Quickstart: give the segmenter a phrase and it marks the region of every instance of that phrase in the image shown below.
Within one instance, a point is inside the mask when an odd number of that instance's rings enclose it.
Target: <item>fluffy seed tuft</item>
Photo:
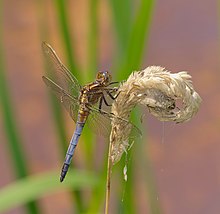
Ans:
[[[119,161],[122,155],[128,148],[131,131],[139,130],[135,128],[128,122],[132,110],[138,103],[148,108],[149,112],[161,121],[174,121],[178,123],[184,122],[190,120],[197,112],[201,103],[201,99],[198,93],[193,88],[191,77],[187,72],[183,71],[176,73],[172,73],[159,66],[151,66],[141,71],[136,71],[131,74],[125,82],[120,85],[118,91],[119,95],[112,105],[112,112],[115,116],[112,121],[112,128],[110,136],[110,155],[112,163],[114,164]],[[124,118],[120,119],[117,118]]]

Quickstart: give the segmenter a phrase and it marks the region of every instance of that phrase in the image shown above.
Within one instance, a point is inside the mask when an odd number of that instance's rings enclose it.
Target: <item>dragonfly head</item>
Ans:
[[[96,75],[96,81],[100,83],[100,84],[104,86],[108,86],[111,82],[112,78],[111,74],[107,71],[99,71]]]

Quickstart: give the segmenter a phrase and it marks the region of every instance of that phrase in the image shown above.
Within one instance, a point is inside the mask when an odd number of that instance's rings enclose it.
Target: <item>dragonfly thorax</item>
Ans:
[[[80,94],[79,99],[80,104],[83,105],[93,104],[97,103],[100,98],[100,97],[102,94],[102,90],[99,89],[99,83],[98,85],[94,83],[90,83],[90,84],[85,85],[81,90]]]

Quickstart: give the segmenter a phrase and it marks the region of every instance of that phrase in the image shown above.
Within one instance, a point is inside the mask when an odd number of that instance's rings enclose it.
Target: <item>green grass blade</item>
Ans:
[[[88,64],[86,73],[85,82],[89,82],[93,80],[94,80],[98,65],[98,16],[99,0],[89,0],[89,11],[88,15],[89,27],[89,31],[88,35],[87,40],[88,41],[87,46]],[[84,149],[87,167],[87,168],[91,169],[94,165],[93,166],[94,162],[90,160],[94,160],[94,146],[95,148],[94,139],[95,139],[93,133],[90,131],[89,127],[85,126],[83,133],[87,133],[83,135],[82,134],[82,138],[85,143],[84,145]]]
[[[127,173],[128,179],[127,181],[124,181],[124,178],[122,173],[125,165],[125,157],[123,157],[123,159],[121,161],[118,172],[123,176],[120,177],[123,186],[122,191],[124,191],[124,194],[122,195],[122,199],[120,197],[119,200],[118,207],[120,212],[129,214],[136,213],[136,205],[135,203],[136,199],[134,199],[135,195],[135,178],[135,167],[133,163],[133,159],[128,162],[128,169]],[[123,199],[123,201],[121,200]]]
[[[142,60],[143,52],[145,45],[149,32],[149,28],[152,12],[154,0],[141,0],[139,7],[135,16],[135,19],[132,26],[130,33],[128,37],[128,44],[126,50],[125,48],[124,57],[121,58],[122,62],[120,63],[119,68],[117,73],[118,75],[118,79],[124,79],[130,75],[131,71],[139,69]],[[134,195],[134,190],[132,187],[131,179],[128,176],[128,182],[126,186],[125,199],[124,203],[121,205],[121,209],[126,213],[132,213],[135,209],[135,203],[133,199]],[[129,171],[134,173],[134,164],[130,164]],[[133,121],[136,125],[137,119],[138,112],[134,118],[133,116]],[[148,171],[147,173],[153,173]],[[149,161],[148,159],[144,161]],[[152,183],[148,184],[151,185]]]
[[[137,13],[135,17],[134,23],[132,27],[131,32],[129,37],[127,50],[125,53],[125,57],[123,61],[122,62],[122,66],[120,66],[118,74],[118,79],[122,79],[129,75],[131,71],[139,69],[139,68],[141,64],[143,53],[145,46],[146,48],[145,43],[149,34],[149,30],[151,19],[153,9],[154,1],[155,0],[141,0]]]
[[[27,176],[28,172],[26,164],[25,157],[24,153],[22,152],[21,141],[20,136],[18,132],[17,126],[15,123],[15,117],[13,111],[9,93],[8,88],[6,84],[6,79],[4,75],[4,70],[3,66],[2,59],[0,59],[0,95],[1,99],[0,99],[2,107],[4,126],[5,124],[5,130],[7,135],[9,146],[10,157],[12,157],[12,160],[14,165],[14,169],[16,173],[16,178],[21,178]],[[27,209],[30,214],[33,214],[38,213],[38,209],[36,203],[34,202],[29,202],[29,204],[27,204]]]
[[[153,13],[154,0],[142,0],[139,9],[138,13],[135,20],[134,25],[132,29],[126,58],[126,62],[122,68],[123,74],[121,72],[121,78],[125,73],[129,74],[133,70],[139,69],[141,63],[146,40],[149,34],[149,29],[151,21],[152,11]],[[140,160],[144,165],[145,171],[144,175],[146,176],[146,186],[148,190],[149,202],[150,208],[152,213],[156,213],[157,214],[161,213],[160,203],[157,196],[158,196],[154,179],[153,172],[150,166],[150,160],[143,152],[145,149],[140,143],[140,151],[142,151],[142,160]],[[140,118],[137,111],[135,118]],[[132,198],[129,199],[132,200]],[[146,135],[145,138],[146,140]]]
[[[144,50],[146,41],[148,37],[149,33],[149,29],[151,21],[152,12],[153,10],[154,0],[141,0],[135,19],[130,32],[129,36],[127,36],[128,41],[127,43],[127,47],[124,47],[126,43],[118,44],[119,48],[121,44],[124,49],[124,53],[121,54],[119,62],[118,70],[118,79],[123,79],[127,77],[131,72],[131,71],[140,69],[140,67]],[[153,171],[151,170],[149,158],[142,156],[146,158],[142,158],[146,168],[145,175],[149,179],[146,179],[146,185],[148,190],[149,196],[149,202],[151,209],[152,213],[160,213],[160,207],[159,202],[155,196],[157,195],[156,186],[154,182],[153,175]],[[117,10],[120,6],[117,1],[111,1],[112,5],[116,28],[118,38],[118,42],[124,42],[121,40],[126,40],[125,36],[126,28],[124,29],[120,19],[120,10],[117,16]],[[125,195],[125,201],[120,208],[126,213],[132,213],[135,209],[134,201],[133,199],[134,195],[132,195],[133,190],[131,187],[132,185],[128,179],[128,182]],[[139,117],[137,112],[133,118],[136,125],[138,119],[134,119]],[[131,167],[130,165],[129,173],[134,171],[133,168],[133,163]],[[139,146],[141,151],[144,150],[143,146]],[[126,4],[123,5],[126,9]],[[123,59],[123,54],[125,55]],[[127,178],[130,179],[130,176]]]
[[[68,1],[58,0],[55,1],[57,10],[58,18],[58,23],[59,21],[61,35],[65,49],[65,50],[67,54],[66,55],[68,62],[70,70],[78,80],[82,80],[82,74],[79,72],[78,67],[76,62],[76,58],[73,49],[74,51],[73,43],[71,42],[72,40],[70,32],[70,28],[69,25],[70,21],[68,19]]]
[[[130,33],[132,21],[132,1],[130,0],[119,0],[121,1],[115,0],[109,0],[109,3],[111,7],[112,13],[113,22],[116,32],[117,43],[118,51],[120,53],[116,54],[120,56],[125,53],[127,46],[128,40],[128,36]]]
[[[97,71],[98,63],[98,49],[99,51],[98,42],[98,16],[99,0],[89,0],[89,16],[88,14],[89,20],[88,19],[89,23],[88,44],[88,69],[86,77],[86,79],[85,79],[87,82],[94,78]]]
[[[13,158],[14,167],[16,174],[17,177],[20,178],[27,176],[27,168],[25,158],[25,156],[23,152],[21,140],[21,136],[19,134],[15,120],[14,112],[12,107],[12,103],[10,97],[6,79],[5,77],[4,70],[2,63],[1,61],[0,63],[0,95],[2,108],[2,112],[5,129],[7,135],[9,148],[10,150],[12,160]]]
[[[7,211],[25,203],[35,200],[49,194],[51,194],[57,191],[72,189],[78,190],[84,188],[94,188],[99,183],[97,177],[93,173],[82,171],[75,170],[68,173],[68,178],[62,183],[59,182],[59,172],[52,172],[46,173],[39,175],[31,176],[18,181],[3,188],[0,192],[0,212]]]
[[[93,190],[92,195],[96,197],[92,197],[89,203],[88,210],[88,214],[93,213],[100,213],[100,209],[103,208],[103,204],[105,200],[105,196],[106,180],[106,169],[107,161],[107,157],[108,156],[104,157],[102,163],[103,161],[103,166],[98,175],[100,179],[99,182],[99,183],[95,189]]]

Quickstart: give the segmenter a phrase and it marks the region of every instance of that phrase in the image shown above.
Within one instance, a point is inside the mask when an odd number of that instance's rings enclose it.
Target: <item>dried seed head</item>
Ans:
[[[128,122],[132,109],[138,104],[146,106],[151,114],[158,118],[161,121],[174,121],[178,123],[190,120],[197,112],[201,103],[201,99],[197,92],[193,89],[191,77],[188,73],[184,71],[177,73],[172,73],[159,66],[151,66],[141,71],[133,72],[126,81],[121,84],[118,90],[119,94],[112,106],[112,113],[116,116],[112,121],[112,129],[110,137],[111,160],[113,164],[119,161],[123,152],[129,147],[129,136],[133,126]],[[180,100],[182,106],[177,106]],[[116,118],[123,118],[123,121]]]

